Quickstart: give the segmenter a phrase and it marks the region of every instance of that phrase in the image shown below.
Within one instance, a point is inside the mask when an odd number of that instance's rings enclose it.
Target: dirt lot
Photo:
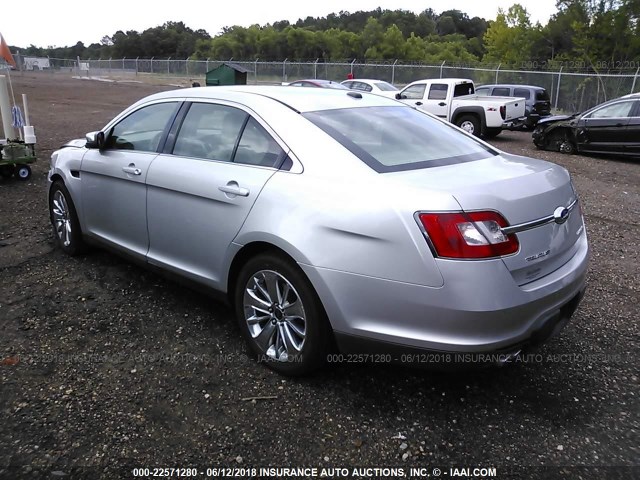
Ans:
[[[553,478],[568,470],[567,478],[631,478],[640,473],[638,284],[640,255],[640,163],[569,155],[536,151],[527,133],[506,132],[493,142],[501,149],[557,162],[571,171],[583,204],[592,250],[588,294],[568,327],[544,347],[533,361],[472,373],[442,374],[397,367],[338,365],[307,379],[285,379],[249,361],[229,310],[217,302],[98,249],[81,258],[68,258],[53,246],[46,205],[46,175],[50,153],[65,141],[102,127],[108,119],[138,98],[169,87],[84,81],[48,75],[15,76],[13,82],[16,95],[27,92],[40,155],[31,181],[0,180],[0,478],[53,478],[68,474],[98,478],[132,478],[131,467],[199,467],[203,475],[209,466],[411,467],[439,467],[450,474],[449,467],[497,467],[497,478]]]

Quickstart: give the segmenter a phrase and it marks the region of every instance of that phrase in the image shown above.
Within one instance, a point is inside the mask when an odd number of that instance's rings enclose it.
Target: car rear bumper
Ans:
[[[501,260],[482,262],[446,262],[442,273],[446,283],[440,288],[434,288],[301,265],[317,290],[332,324],[340,350],[345,353],[394,352],[484,353],[499,352],[512,353],[527,347],[542,343],[565,325],[577,307],[585,291],[588,254],[587,236],[583,234],[575,256],[556,271],[524,286],[517,286]]]

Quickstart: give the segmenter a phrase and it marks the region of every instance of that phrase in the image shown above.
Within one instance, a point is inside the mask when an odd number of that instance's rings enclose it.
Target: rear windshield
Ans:
[[[537,90],[536,93],[536,100],[543,101],[549,101],[550,99],[548,92],[546,90],[542,89],[543,90]]]
[[[408,170],[455,164],[488,158],[497,154],[497,152],[459,131],[450,125],[412,108],[403,106],[369,107],[319,111],[302,114],[309,120],[324,131],[377,172],[382,173]]]
[[[378,82],[375,84],[380,90],[385,91],[397,91],[398,89],[392,85],[388,83],[384,82]]]
[[[454,86],[454,95],[452,96],[456,97],[474,94],[474,85],[471,83],[462,83]]]

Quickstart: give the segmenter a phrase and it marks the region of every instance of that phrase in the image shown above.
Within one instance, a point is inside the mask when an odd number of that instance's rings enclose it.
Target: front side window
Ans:
[[[496,151],[474,139],[462,134],[450,125],[412,108],[404,106],[394,107],[367,107],[307,112],[304,116],[377,172],[383,173],[447,165],[483,159],[498,155]]]
[[[489,88],[480,88],[476,89],[476,94],[480,96],[489,96]]]
[[[622,118],[629,117],[633,106],[633,101],[623,102],[617,103],[603,107],[593,112],[589,115],[589,118]]]
[[[435,100],[443,100],[447,98],[448,84],[432,84],[430,87],[429,94],[428,98]]]
[[[114,126],[108,136],[106,146],[107,149],[118,149],[151,152],[157,151],[162,135],[168,124],[175,114],[178,108],[178,102],[166,102],[151,105],[138,109],[123,119]]]
[[[426,84],[417,84],[419,85],[414,85],[406,88],[402,93],[402,97],[408,99],[423,99],[426,87]]]
[[[173,155],[224,161],[231,161],[241,131],[249,115],[242,110],[224,105],[220,105],[205,103],[193,103],[189,109],[178,132],[173,150]]]

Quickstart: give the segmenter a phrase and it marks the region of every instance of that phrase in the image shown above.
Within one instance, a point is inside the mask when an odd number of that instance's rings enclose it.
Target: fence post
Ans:
[[[208,57],[206,60],[206,72],[204,73],[208,73],[209,69],[209,62],[210,58]]]
[[[140,56],[136,57],[135,64],[135,75],[138,76],[139,64],[138,66],[139,57]]]
[[[634,91],[638,75],[640,72],[640,67],[637,68],[633,81],[630,93],[634,93]]]
[[[443,78],[443,68],[445,64],[446,60],[444,61],[443,61],[440,67],[440,78]]]
[[[285,82],[287,81],[286,76],[286,63],[288,59],[289,58],[285,58],[285,59],[283,62],[283,66],[282,81]]]
[[[356,60],[355,57],[351,63],[350,70],[351,75],[353,76],[353,70],[354,64]]]
[[[123,57],[122,62],[122,70],[124,74],[125,68],[125,57]]]
[[[111,75],[112,63],[112,57],[110,57],[109,60],[109,72]]]
[[[318,57],[314,63],[314,79],[317,79],[317,66],[319,59]]]
[[[257,75],[257,66],[259,58],[259,57],[255,59],[254,64],[254,80],[256,85],[258,84]]]
[[[498,84],[498,76],[501,65],[501,63],[500,63],[497,68],[496,71],[495,84]]]
[[[167,75],[171,74],[170,73],[170,64],[171,58],[170,56],[167,60]]]
[[[554,106],[554,111],[555,109],[557,114],[557,112],[559,95],[560,91],[560,85],[563,66],[561,66],[558,75],[558,80],[556,90],[556,96]]]
[[[391,84],[393,85],[395,82],[395,67],[398,61],[398,59],[395,59],[394,64],[393,62],[392,69]]]
[[[151,57],[150,62],[150,73],[153,74],[153,61],[154,57]]]

